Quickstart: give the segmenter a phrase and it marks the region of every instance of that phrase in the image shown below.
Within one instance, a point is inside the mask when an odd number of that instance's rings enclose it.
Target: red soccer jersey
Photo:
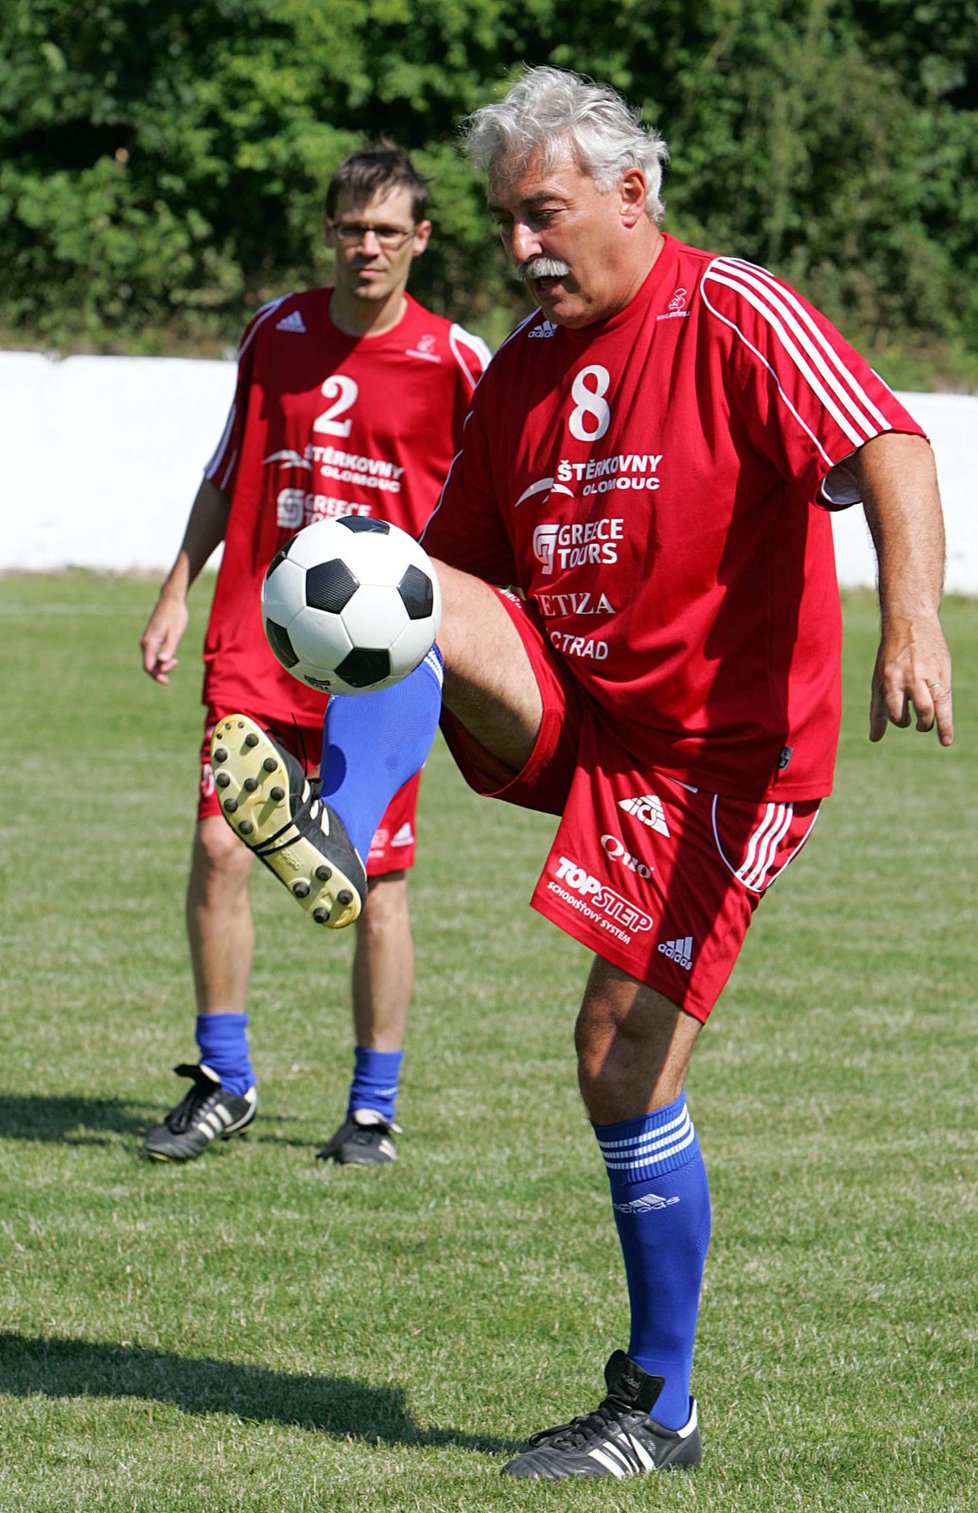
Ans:
[[[224,434],[204,472],[231,502],[223,555],[205,641],[204,703],[312,725],[321,718],[326,699],[285,672],[268,647],[260,620],[260,591],[265,570],[274,553],[301,527],[323,517],[356,514],[380,516],[418,536],[435,503],[457,446],[474,387],[490,355],[480,339],[407,297],[407,310],[396,327],[377,336],[353,337],[338,330],[328,317],[329,288],[289,294],[261,308],[246,329],[239,353],[236,391]]]
[[[503,343],[475,397],[462,445],[423,543],[434,555],[496,583],[519,584],[544,618],[551,643],[623,744],[640,760],[731,797],[809,799],[830,792],[839,725],[841,621],[829,514],[815,506],[855,502],[853,480],[842,463],[867,440],[885,430],[920,432],[891,392],[821,315],[772,274],[741,260],[713,256],[668,237],[639,295],[618,315],[580,330],[561,329],[537,311]]]

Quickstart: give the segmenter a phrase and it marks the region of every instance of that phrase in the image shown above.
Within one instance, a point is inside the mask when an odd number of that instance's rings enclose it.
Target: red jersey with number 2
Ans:
[[[289,294],[261,308],[246,329],[239,352],[236,392],[223,436],[204,473],[231,501],[223,555],[205,641],[204,703],[215,706],[241,708],[261,717],[316,725],[325,707],[325,698],[289,676],[267,646],[260,619],[260,591],[265,570],[274,553],[301,527],[321,518],[354,514],[383,517],[417,537],[434,506],[457,447],[473,391],[490,355],[483,342],[459,326],[426,310],[408,295],[406,312],[395,328],[376,336],[352,337],[335,328],[328,314],[329,288]]]
[[[689,783],[732,797],[810,799],[830,792],[840,716],[840,613],[830,521],[825,509],[854,503],[857,490],[844,462],[864,443],[887,429],[918,434],[919,428],[886,386],[824,317],[786,285],[756,265],[694,249],[669,237],[637,297],[614,317],[577,331],[556,326],[537,311],[502,345],[476,394],[460,452],[423,542],[434,555],[497,584],[518,584],[542,615],[551,645],[630,754]]]

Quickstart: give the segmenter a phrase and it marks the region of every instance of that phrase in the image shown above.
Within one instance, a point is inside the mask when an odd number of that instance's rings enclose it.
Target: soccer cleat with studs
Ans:
[[[605,1368],[607,1395],[593,1412],[532,1436],[526,1451],[502,1467],[502,1474],[519,1478],[556,1479],[577,1476],[618,1478],[698,1465],[701,1455],[696,1402],[691,1400],[689,1421],[679,1431],[664,1428],[648,1416],[664,1384],[661,1377],[648,1374],[619,1349],[610,1358]]]
[[[255,1118],[257,1102],[256,1090],[253,1086],[241,1097],[223,1087],[217,1075],[205,1064],[180,1064],[174,1068],[177,1075],[191,1079],[193,1085],[184,1098],[145,1138],[145,1151],[155,1160],[181,1162],[197,1159],[216,1139],[226,1139],[245,1130]]]
[[[341,1165],[373,1165],[390,1163],[398,1158],[392,1135],[401,1132],[399,1126],[385,1120],[373,1110],[359,1109],[351,1115],[317,1154],[317,1160],[332,1160]]]
[[[354,922],[360,915],[367,890],[365,868],[336,813],[319,797],[318,786],[308,780],[299,761],[247,716],[238,714],[219,721],[211,741],[211,759],[222,812],[234,831],[285,886],[315,923],[339,929]]]

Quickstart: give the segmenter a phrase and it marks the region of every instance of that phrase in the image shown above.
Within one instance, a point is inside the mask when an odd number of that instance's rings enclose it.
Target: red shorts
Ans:
[[[531,901],[534,908],[595,953],[656,990],[701,1021],[705,1021],[729,978],[759,899],[803,846],[816,820],[820,800],[786,803],[726,798],[691,787],[664,772],[641,766],[611,733],[552,650],[535,611],[504,592],[499,596],[519,631],[542,693],[544,719],[529,762],[515,777],[449,715],[442,715],[444,735],[466,781],[478,792],[561,817],[554,841]]]
[[[416,810],[421,776],[419,772],[395,794],[383,816],[372,841],[366,864],[368,877],[381,876],[414,866],[416,839]],[[299,759],[307,774],[317,774],[322,746],[322,725],[300,727],[292,723],[281,723],[251,714],[283,746]],[[201,770],[197,814],[198,821],[221,814],[210,760],[210,741],[217,722],[229,714],[241,711],[212,707],[207,709],[200,755]]]

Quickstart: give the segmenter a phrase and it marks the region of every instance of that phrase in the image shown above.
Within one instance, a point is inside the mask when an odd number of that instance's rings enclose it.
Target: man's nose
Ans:
[[[518,221],[514,223],[511,240],[511,251],[514,262],[520,264],[528,259],[539,255],[542,251],[539,235],[529,226],[525,223]]]
[[[365,228],[358,244],[361,251],[373,256],[382,250],[381,245],[375,230],[371,227]]]

